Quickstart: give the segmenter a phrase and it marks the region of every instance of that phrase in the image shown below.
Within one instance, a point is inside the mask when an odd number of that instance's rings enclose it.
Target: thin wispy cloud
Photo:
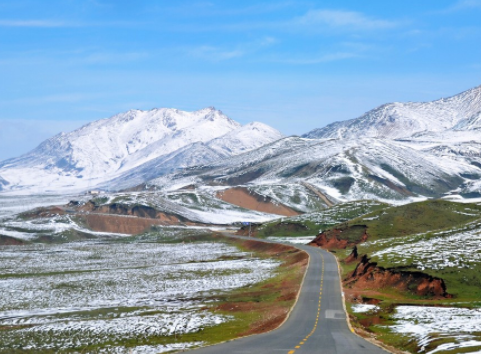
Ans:
[[[296,25],[300,26],[309,27],[326,26],[330,28],[339,29],[362,30],[371,30],[391,28],[398,26],[397,22],[380,19],[371,18],[359,12],[335,10],[310,10],[304,15],[296,18],[292,21],[292,25]]]
[[[310,56],[294,58],[285,58],[274,60],[275,61],[286,64],[299,65],[310,65],[326,63],[356,58],[360,57],[360,55],[356,53],[342,52],[334,52],[336,53],[331,53],[314,56]]]
[[[0,27],[22,27],[45,28],[55,28],[62,27],[73,26],[73,24],[69,24],[64,22],[48,20],[0,20]]]
[[[198,17],[237,16],[247,15],[249,16],[266,14],[284,10],[288,8],[298,7],[303,3],[299,1],[286,1],[271,3],[259,3],[252,5],[244,6],[239,2],[241,6],[235,7],[228,6],[220,6],[211,2],[207,2],[203,1],[199,2],[191,2],[186,4],[176,5],[176,4],[171,7],[167,7],[160,5],[152,6],[145,8],[149,13],[156,12],[165,14],[166,13],[180,15],[183,17]]]
[[[339,32],[343,33],[347,32],[370,31],[384,29],[392,29],[400,27],[405,23],[398,21],[376,18],[368,16],[360,12],[326,9],[312,9],[299,16],[293,17],[283,20],[250,21],[246,22],[241,21],[235,22],[199,26],[185,23],[168,27],[173,30],[192,32],[209,32],[222,30],[223,31],[254,31],[267,30],[279,32],[301,32],[308,33]]]
[[[187,53],[192,56],[211,61],[222,61],[242,57],[248,54],[252,54],[266,47],[273,45],[279,41],[273,37],[263,37],[256,41],[238,44],[232,48],[228,48],[208,45],[199,46],[187,49]]]
[[[31,50],[14,53],[3,53],[3,57],[0,61],[0,65],[31,66],[45,65],[50,66],[54,63],[58,67],[87,66],[103,65],[108,64],[114,66],[118,64],[122,64],[131,63],[147,59],[152,55],[148,52],[102,51],[95,49],[80,49],[61,51],[45,49],[37,50]]]
[[[238,49],[233,49],[231,50],[213,46],[204,45],[193,48],[188,49],[188,53],[192,56],[212,61],[221,61],[235,58],[243,56],[246,53],[242,50]]]
[[[148,57],[148,54],[144,52],[108,53],[110,52],[101,52],[97,53],[92,53],[81,59],[78,60],[87,64],[102,64],[121,63],[132,62],[140,60]]]
[[[460,10],[471,9],[476,8],[481,9],[481,0],[461,0],[459,1],[453,5],[452,9],[455,10]]]
[[[471,10],[481,9],[481,0],[458,0],[452,5],[448,7],[438,11],[433,12],[433,13],[440,14],[451,14],[457,12]]]
[[[90,98],[90,96],[85,94],[75,93],[69,94],[58,94],[42,96],[34,97],[29,97],[19,98],[12,100],[4,101],[0,101],[0,105],[10,104],[14,103],[15,104],[30,104],[37,105],[35,104],[54,103],[73,103],[82,101],[86,99]]]
[[[81,22],[69,21],[47,20],[14,20],[0,19],[0,27],[25,28],[65,28],[88,27],[127,27],[139,25],[146,25],[142,23],[122,21],[100,22]]]

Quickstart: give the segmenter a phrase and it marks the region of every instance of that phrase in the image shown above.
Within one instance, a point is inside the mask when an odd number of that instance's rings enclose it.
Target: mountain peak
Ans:
[[[183,111],[172,108],[157,108],[146,111],[135,109],[120,113],[108,118],[92,122],[74,131],[57,135],[45,141],[32,151],[20,157],[6,161],[0,165],[1,177],[12,186],[33,186],[40,182],[60,188],[68,186],[72,187],[79,186],[88,181],[93,185],[126,173],[153,160],[162,161],[161,156],[171,156],[185,147],[192,146],[188,152],[184,152],[182,156],[188,160],[183,162],[176,158],[181,166],[196,162],[202,163],[204,154],[196,147],[196,143],[206,144],[218,138],[225,137],[214,144],[218,149],[220,156],[229,156],[233,154],[258,147],[277,138],[281,134],[271,128],[266,126],[255,133],[245,133],[240,124],[213,107],[209,107],[191,112]],[[160,165],[158,171],[163,171]]]
[[[366,113],[359,118],[333,123],[323,128],[313,130],[302,137],[310,138],[361,138],[365,137],[388,138],[392,139],[409,137],[417,133],[425,131],[439,132],[452,128],[464,120],[474,116],[481,111],[481,85],[450,97],[428,102],[409,102],[405,103],[395,102],[382,105]]]

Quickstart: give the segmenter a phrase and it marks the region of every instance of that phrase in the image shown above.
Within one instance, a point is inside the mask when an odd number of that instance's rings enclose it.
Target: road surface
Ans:
[[[268,333],[256,335],[239,339],[213,346],[192,350],[191,354],[245,354],[249,353],[276,354],[302,354],[309,353],[332,354],[384,354],[389,353],[352,333],[346,322],[346,316],[343,306],[338,269],[334,256],[325,250],[308,246],[296,246],[310,254],[310,262],[298,301],[286,322],[279,328]]]

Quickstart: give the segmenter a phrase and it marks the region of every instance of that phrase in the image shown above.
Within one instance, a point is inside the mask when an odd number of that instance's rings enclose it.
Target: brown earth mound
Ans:
[[[359,256],[357,246],[354,246],[353,250],[349,256],[341,262],[348,264],[349,264],[357,261]]]
[[[344,280],[344,286],[357,290],[388,288],[395,289],[400,292],[408,292],[414,295],[432,298],[450,298],[451,296],[446,291],[446,286],[443,279],[433,277],[427,274],[421,272],[401,271],[394,268],[387,268],[379,267],[376,262],[370,262],[368,257],[364,255],[354,271],[347,276]]]
[[[22,213],[22,216],[26,218],[41,218],[48,217],[56,215],[65,215],[66,213],[65,209],[59,206],[53,206],[49,207],[46,207],[34,209],[31,211],[27,211],[29,212]]]
[[[292,216],[299,215],[300,213],[282,204],[276,202],[269,197],[263,196],[251,191],[244,187],[234,187],[236,188],[227,189],[216,194],[217,198],[229,203],[243,208],[267,213],[285,216]]]
[[[359,225],[349,226],[345,225],[331,230],[327,230],[318,235],[314,240],[309,243],[309,245],[321,247],[327,249],[343,249],[354,246],[357,244],[364,242],[368,239],[367,227],[363,225]]]
[[[93,231],[114,233],[131,234],[138,234],[146,231],[155,225],[185,225],[206,226],[206,224],[192,222],[180,215],[172,214],[159,211],[149,206],[143,205],[130,205],[119,203],[115,203],[98,206],[91,201],[84,204],[75,201],[71,201],[65,206],[60,206],[40,208],[28,213],[24,214],[24,217],[30,218],[47,217],[55,215],[63,215],[67,213],[78,217],[83,220],[88,227]]]
[[[22,240],[7,236],[0,235],[0,245],[5,246],[13,246],[22,245],[26,244],[26,242]]]
[[[103,232],[127,234],[139,234],[146,231],[155,225],[172,225],[172,223],[166,222],[160,219],[145,218],[137,217],[128,217],[117,215],[110,215],[90,213],[92,214],[83,215],[82,217],[89,228],[94,231]]]

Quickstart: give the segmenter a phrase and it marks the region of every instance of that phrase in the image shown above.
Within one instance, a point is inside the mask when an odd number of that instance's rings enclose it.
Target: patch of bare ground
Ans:
[[[1,235],[0,236],[0,245],[5,246],[13,246],[22,245],[26,244],[26,242],[22,240],[7,236]]]
[[[367,241],[368,238],[367,227],[362,225],[347,226],[347,223],[336,228],[324,231],[317,236],[314,240],[309,243],[310,245],[319,247],[330,250],[341,249],[345,249],[349,247],[352,247],[360,243]]]
[[[142,233],[149,229],[155,225],[166,225],[166,223],[158,219],[135,217],[128,217],[116,215],[108,215],[91,213],[89,214],[80,216],[85,222],[89,229],[99,232],[117,233],[124,234],[129,234],[133,235]]]
[[[129,234],[133,235],[142,233],[148,230],[153,226],[158,225],[168,226],[177,225],[200,226],[208,226],[204,224],[190,221],[180,215],[172,214],[159,211],[149,206],[141,205],[128,205],[120,203],[107,204],[98,206],[90,201],[84,204],[80,204],[72,201],[67,206],[56,206],[36,209],[22,215],[25,218],[32,219],[68,214],[80,218],[89,229],[99,232]]]
[[[365,254],[361,259],[354,271],[348,274],[343,281],[345,287],[356,290],[373,289],[389,289],[401,293],[405,293],[411,296],[414,295],[420,297],[432,299],[450,298],[452,296],[447,293],[445,283],[443,279],[437,278],[421,272],[405,271],[393,268],[385,268],[378,266],[376,262],[370,262],[370,260]]]
[[[246,209],[284,216],[293,216],[301,214],[290,207],[274,201],[272,198],[261,195],[251,191],[244,187],[236,187],[220,191],[216,195],[216,197],[228,203],[239,206]]]

